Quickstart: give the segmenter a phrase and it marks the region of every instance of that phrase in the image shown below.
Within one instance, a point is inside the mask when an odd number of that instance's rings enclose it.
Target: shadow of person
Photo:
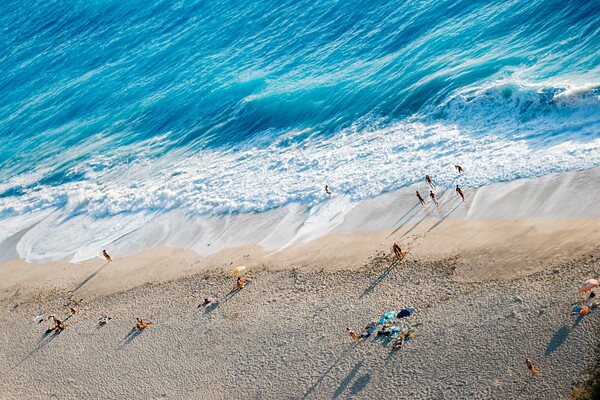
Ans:
[[[544,354],[545,358],[551,354],[559,348],[566,340],[568,336],[569,332],[569,328],[565,325],[555,332],[555,333],[548,344]]]
[[[34,349],[29,352],[17,365],[19,365],[25,361],[30,357],[37,352],[41,350],[46,346],[63,331],[59,331],[48,329],[41,335]]]
[[[334,393],[332,397],[332,399],[336,399],[343,393],[346,388],[357,374],[359,369],[362,367],[363,362],[362,360],[355,364],[353,368],[346,376],[342,381]]]
[[[123,349],[126,346],[143,332],[143,330],[141,331],[139,330],[135,327],[133,327],[128,334],[124,337],[119,345],[119,350]]]
[[[301,398],[302,399],[307,399],[317,388],[321,383],[337,365],[339,365],[341,361],[343,361],[358,344],[359,343],[353,343],[345,350],[341,352],[341,353],[335,361],[321,374],[314,384],[307,389]]]
[[[391,262],[391,263],[372,283],[363,291],[359,297],[360,298],[362,298],[368,295],[384,280],[399,263],[397,260],[395,260]]]
[[[371,375],[367,373],[357,378],[356,380],[350,389],[350,393],[353,395],[356,395],[361,391],[367,386],[371,379]]]

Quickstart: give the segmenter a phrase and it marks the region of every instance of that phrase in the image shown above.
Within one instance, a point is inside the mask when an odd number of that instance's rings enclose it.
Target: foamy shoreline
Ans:
[[[230,224],[227,231],[246,226],[237,238],[212,241],[221,249],[209,254],[163,246],[122,257],[114,247],[112,264],[98,258],[75,264],[63,260],[42,265],[15,260],[0,264],[0,318],[11,323],[0,334],[5,351],[0,354],[0,392],[7,398],[174,398],[179,399],[272,398],[330,398],[375,397],[386,389],[403,398],[554,398],[567,396],[573,385],[583,381],[595,358],[599,310],[581,319],[566,319],[565,314],[582,296],[577,291],[579,282],[600,274],[600,214],[594,203],[598,193],[599,169],[500,184],[468,192],[465,205],[449,190],[440,208],[414,206],[412,188],[357,205],[340,219],[313,218],[318,236],[298,235],[299,241],[276,251],[257,244],[259,238],[284,239],[268,221]],[[346,325],[358,330],[381,313],[412,304],[418,313],[405,322],[416,329],[415,339],[398,354],[385,341],[375,338],[354,347],[345,331]],[[205,296],[223,297],[234,285],[228,271],[245,264],[253,284],[205,315],[194,311]],[[80,311],[69,320],[67,329],[51,341],[42,337],[47,325],[31,321],[37,313],[66,315],[68,298],[84,299]],[[149,318],[154,324],[139,337],[129,338],[136,317]],[[394,265],[390,247],[397,241],[409,255],[400,265]],[[542,373],[533,379],[522,362],[530,357]],[[108,326],[97,328],[98,317],[108,314],[114,318]]]
[[[459,275],[466,279],[506,278],[531,273],[565,260],[579,256],[595,248],[600,234],[600,208],[596,206],[596,199],[600,197],[600,167],[589,170],[550,175],[535,179],[513,181],[466,191],[466,200],[463,204],[451,188],[436,188],[442,205],[438,208],[429,203],[425,208],[417,203],[414,190],[427,193],[425,186],[411,187],[344,208],[345,200],[335,194],[331,200],[307,214],[305,210],[295,206],[262,214],[239,215],[198,223],[177,221],[174,225],[183,229],[174,232],[172,224],[156,222],[106,246],[115,261],[90,283],[89,290],[123,290],[148,282],[169,280],[215,268],[226,269],[233,265],[263,266],[270,269],[293,268],[318,269],[351,269],[363,266],[369,257],[388,250],[393,242],[398,242],[415,260],[438,260],[459,256]],[[61,260],[45,264],[29,264],[19,258],[0,264],[0,292],[4,298],[14,290],[35,291],[48,287],[67,289],[70,284],[95,271],[104,261],[96,257],[76,264]],[[2,244],[3,255],[15,254],[19,240],[8,240]],[[481,263],[497,265],[491,272],[477,267]],[[528,261],[526,267],[520,266],[525,257]]]

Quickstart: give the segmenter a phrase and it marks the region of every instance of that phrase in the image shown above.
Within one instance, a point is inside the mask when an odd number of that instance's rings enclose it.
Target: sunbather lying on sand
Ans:
[[[199,304],[197,308],[204,308],[208,307],[213,304],[217,303],[219,301],[218,298],[208,297],[210,298],[205,298],[203,303]]]
[[[247,279],[243,279],[240,277],[238,277],[237,280],[236,285],[236,289],[239,290],[243,289],[247,284],[251,282],[251,281]]]
[[[143,318],[136,318],[136,325],[135,329],[138,331],[141,331],[148,327],[152,322],[148,321],[148,323],[146,320],[145,322]]]
[[[377,327],[377,323],[375,322],[371,322],[364,328],[363,329],[361,333],[361,339],[363,338],[367,338],[375,331]]]
[[[47,330],[47,333],[52,332],[56,334],[58,334],[62,332],[66,327],[66,325],[60,320],[54,316],[53,315],[48,317],[48,319],[52,318],[53,323],[51,327]]]
[[[359,335],[350,328],[348,326],[346,329],[349,334],[354,341],[357,342],[357,343],[361,341],[361,339]]]

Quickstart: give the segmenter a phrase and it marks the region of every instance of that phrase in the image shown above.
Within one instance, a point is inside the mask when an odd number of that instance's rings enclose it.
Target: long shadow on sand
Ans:
[[[459,203],[442,217],[442,218],[433,225],[426,233],[429,233],[438,226],[450,216],[462,203]]]
[[[371,379],[371,375],[367,373],[363,375],[356,379],[356,380],[350,389],[350,393],[354,396],[358,394],[361,391],[367,386]]]
[[[382,273],[382,274],[373,281],[361,294],[359,298],[362,298],[366,296],[372,292],[390,273],[398,263],[398,261],[393,261]]]
[[[362,360],[358,362],[346,376],[342,381],[334,393],[332,397],[332,399],[336,399],[343,393],[346,388],[354,378],[358,372],[358,371],[362,366],[363,362]]]
[[[38,341],[35,348],[24,357],[17,365],[19,365],[25,361],[30,357],[36,353],[41,350],[46,346],[54,339],[59,335],[59,333],[46,331]]]
[[[129,333],[125,336],[119,344],[118,349],[119,350],[121,350],[134,340],[137,337],[142,334],[143,330],[141,331],[137,330],[134,326]]]
[[[220,303],[221,302],[217,302],[217,303],[210,304],[209,306],[203,307],[198,307],[194,313],[194,315],[202,314],[201,315],[201,316],[210,314],[211,313],[216,309],[217,309]]]
[[[70,291],[70,293],[74,293],[82,287],[98,274],[104,268],[110,263],[106,262],[94,272],[77,285],[74,289]]]
[[[308,388],[301,398],[302,399],[307,399],[315,390],[329,374],[341,361],[343,361],[358,344],[359,343],[354,343],[348,348],[340,354],[338,358],[333,362],[331,366],[326,369],[312,386]]]
[[[403,228],[405,224],[409,222],[411,219],[417,215],[419,211],[417,208],[422,205],[419,203],[417,203],[403,215],[398,219],[394,225],[400,224],[396,229],[389,234],[386,238],[387,239]],[[406,218],[406,221],[402,222],[405,218]]]
[[[566,340],[569,334],[569,330],[568,326],[564,326],[557,330],[553,336],[548,344],[544,354],[545,358],[551,354],[559,348]]]

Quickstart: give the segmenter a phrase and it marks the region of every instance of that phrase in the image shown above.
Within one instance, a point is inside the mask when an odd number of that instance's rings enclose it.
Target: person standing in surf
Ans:
[[[328,186],[329,185],[325,185],[325,190],[329,197],[331,197],[332,192],[330,190]]]
[[[456,189],[455,189],[457,194],[461,197],[463,202],[465,201],[464,193],[463,192],[459,187],[460,186],[456,185]]]
[[[463,173],[463,169],[460,165],[456,165],[454,166],[458,173]]]
[[[425,180],[426,178],[426,182],[432,189],[436,187],[433,183],[429,175],[426,175]]]
[[[104,248],[103,253],[103,255],[107,262],[112,262],[112,258],[111,257]]]

